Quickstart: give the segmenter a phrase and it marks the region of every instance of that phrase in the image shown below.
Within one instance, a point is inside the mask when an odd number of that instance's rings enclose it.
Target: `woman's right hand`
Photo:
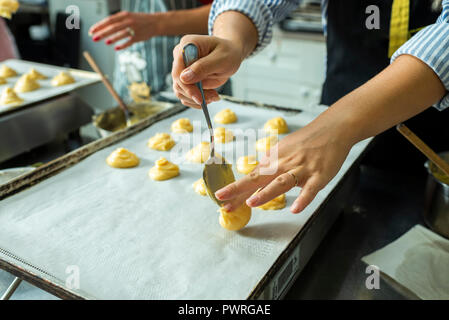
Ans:
[[[219,96],[215,89],[221,86],[237,71],[245,57],[243,51],[236,42],[212,36],[190,35],[183,37],[180,42],[175,48],[173,53],[174,59],[172,71],[173,83],[173,88],[176,95],[184,105],[195,108],[200,108],[202,99],[200,91],[195,85],[197,82],[202,81],[206,102],[209,103],[220,100]],[[195,44],[199,51],[199,55],[200,59],[187,68],[184,65],[182,53],[184,47],[191,43]]]

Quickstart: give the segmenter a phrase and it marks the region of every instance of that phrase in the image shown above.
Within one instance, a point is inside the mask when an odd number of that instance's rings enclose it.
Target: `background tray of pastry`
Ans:
[[[0,267],[22,277],[45,290],[64,298],[128,299],[239,299],[261,297],[262,290],[267,288],[269,275],[274,276],[287,251],[291,253],[295,241],[303,237],[312,219],[334,193],[369,144],[370,138],[354,146],[339,173],[302,214],[294,215],[289,212],[289,207],[299,192],[297,188],[287,192],[287,207],[278,211],[253,210],[252,220],[239,232],[226,231],[219,225],[216,203],[195,193],[192,185],[201,176],[203,165],[186,163],[185,153],[202,141],[207,141],[207,128],[201,111],[175,107],[137,125],[90,144],[0,188],[0,240]],[[245,136],[252,129],[260,129],[268,119],[283,116],[292,131],[304,126],[318,115],[314,114],[241,102],[222,101],[210,105],[211,116],[226,108],[232,109],[237,114],[238,122],[224,126],[237,136],[234,142],[219,146],[219,150],[233,166],[237,177],[235,162],[240,149],[246,154],[255,154],[253,141]],[[147,140],[159,132],[170,132],[170,124],[180,118],[189,118],[195,129],[193,134],[172,134],[177,143],[170,153],[148,149]],[[123,170],[110,168],[105,161],[108,155],[118,147],[124,147],[137,154],[141,160],[139,167]],[[162,155],[179,166],[182,174],[174,179],[160,182],[151,180],[147,172]],[[296,269],[299,261],[295,258],[292,262]],[[73,274],[78,275],[78,282],[73,280]],[[318,237],[310,240],[317,245]],[[313,250],[301,247],[302,252]],[[279,290],[277,285],[270,289]]]
[[[18,93],[16,94],[24,101],[19,104],[10,104],[2,105],[0,102],[0,114],[9,112],[15,109],[20,108],[67,93],[80,88],[94,84],[101,81],[100,76],[93,72],[79,70],[54,66],[21,60],[15,59],[10,59],[0,63],[0,68],[3,66],[8,66],[17,72],[17,76],[6,78],[7,83],[3,84],[0,84],[0,94],[8,87],[13,88],[21,76],[28,73],[33,68],[48,78],[41,80],[37,80],[40,86],[40,88],[30,92]],[[51,80],[61,72],[65,71],[75,79],[74,83],[56,87],[51,85]]]

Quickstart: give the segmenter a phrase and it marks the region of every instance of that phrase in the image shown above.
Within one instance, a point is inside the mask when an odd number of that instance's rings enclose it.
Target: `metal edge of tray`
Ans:
[[[19,62],[23,62],[37,68],[41,67],[50,68],[52,67],[57,70],[62,71],[68,71],[78,77],[84,78],[92,82],[87,83],[83,84],[79,84],[74,88],[69,90],[65,90],[35,101],[29,102],[25,101],[22,103],[16,106],[9,105],[6,110],[0,111],[0,116],[10,114],[18,110],[20,110],[34,106],[37,104],[44,103],[55,98],[68,94],[70,94],[78,90],[97,84],[101,82],[101,78],[98,74],[94,72],[71,68],[66,68],[59,66],[54,66],[46,64],[31,61],[27,60],[15,59],[9,59],[2,62],[2,64],[6,64],[10,61]]]
[[[125,139],[135,134],[144,130],[153,124],[189,109],[181,104],[174,104],[174,107],[164,111],[148,119],[142,121],[130,127],[117,132],[107,137],[99,139],[76,150],[58,158],[44,165],[29,173],[17,178],[6,184],[0,187],[0,201],[29,188],[57,174],[81,161],[90,155],[100,150]],[[32,284],[41,289],[62,299],[96,299],[83,292],[74,292],[64,287],[57,283],[52,282],[42,276],[32,272],[19,265],[13,264],[0,258],[0,268]],[[268,281],[268,277],[273,274],[278,270],[278,266],[287,259],[287,255],[295,246],[290,243],[259,283],[247,299],[253,299],[262,292]],[[302,110],[262,103],[245,101],[235,98],[227,96],[221,96],[223,100],[244,105],[297,114],[303,112]],[[53,276],[26,262],[8,252],[10,254],[4,254],[10,256],[28,266],[54,278]],[[297,237],[293,240],[297,242],[301,239]],[[302,231],[298,235],[302,237]]]

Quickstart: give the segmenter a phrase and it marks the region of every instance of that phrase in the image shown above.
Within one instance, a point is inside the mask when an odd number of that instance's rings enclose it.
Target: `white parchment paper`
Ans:
[[[420,298],[433,300],[438,299],[445,300],[449,300],[449,240],[445,239],[437,234],[422,226],[417,225],[397,240],[383,248],[367,256],[362,258],[365,263],[378,266],[382,272],[406,288],[410,290]]]
[[[202,176],[203,165],[186,163],[183,159],[185,153],[201,140],[208,141],[205,121],[201,111],[190,109],[169,119],[161,121],[129,139],[97,152],[74,166],[28,189],[0,202],[0,249],[10,251],[16,256],[54,276],[51,280],[72,287],[74,270],[79,272],[79,288],[73,289],[91,298],[106,299],[245,299],[290,242],[368,144],[367,139],[354,147],[336,178],[324,189],[304,212],[298,215],[290,214],[289,207],[300,191],[296,188],[287,193],[287,207],[279,211],[264,211],[256,209],[248,226],[239,232],[232,232],[222,229],[218,222],[217,206],[208,198],[197,195],[191,185]],[[240,129],[261,128],[267,120],[276,116],[283,116],[292,130],[296,130],[310,122],[317,115],[308,113],[290,114],[223,101],[210,105],[211,117],[224,108],[231,108],[238,114],[239,122],[225,127],[236,132],[237,141],[221,148],[227,160],[231,161],[241,155],[229,153],[245,144],[249,149],[247,153],[253,153],[253,143],[239,137]],[[146,146],[147,140],[158,132],[170,132],[171,122],[182,117],[190,118],[196,129],[205,131],[204,139],[194,138],[195,134],[173,135],[178,144],[171,153],[151,150]],[[124,147],[136,153],[142,160],[137,168],[119,170],[108,167],[104,160],[116,147]],[[180,166],[181,174],[176,179],[160,182],[152,181],[147,174],[161,154]],[[32,269],[46,279],[48,276]]]

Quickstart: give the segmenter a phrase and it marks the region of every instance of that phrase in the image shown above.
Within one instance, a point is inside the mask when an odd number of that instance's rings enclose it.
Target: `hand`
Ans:
[[[199,36],[189,35],[182,38],[180,42],[175,48],[173,53],[174,59],[172,71],[173,83],[173,88],[176,95],[184,105],[195,108],[200,108],[202,99],[201,94],[195,83],[202,81],[206,102],[211,103],[220,99],[216,89],[223,85],[238,69],[244,58],[241,48],[234,42],[216,37],[210,36]],[[183,47],[192,42],[198,47],[200,59],[193,64],[188,68],[186,68],[183,61],[182,53]]]
[[[138,13],[122,11],[107,18],[99,22],[90,28],[89,33],[96,42],[105,39],[105,43],[109,45],[113,44],[122,39],[129,38],[128,41],[123,44],[116,46],[114,50],[122,50],[129,47],[135,43],[149,39],[160,34],[159,25],[160,23],[159,14]],[[134,36],[130,33],[128,28],[131,28],[135,32]]]
[[[289,135],[277,144],[278,156],[273,156],[273,147],[260,162],[259,166],[251,173],[240,180],[235,182],[216,192],[216,197],[222,201],[226,201],[225,210],[232,211],[239,207],[245,200],[248,206],[257,207],[288,191],[297,185],[302,188],[299,195],[290,208],[292,213],[298,213],[304,210],[312,201],[320,190],[326,186],[339,171],[352,146],[353,142],[345,137],[344,128],[335,123],[320,119],[321,116],[305,127]],[[268,168],[275,168],[275,174],[264,174]],[[258,193],[253,193],[262,188]]]

